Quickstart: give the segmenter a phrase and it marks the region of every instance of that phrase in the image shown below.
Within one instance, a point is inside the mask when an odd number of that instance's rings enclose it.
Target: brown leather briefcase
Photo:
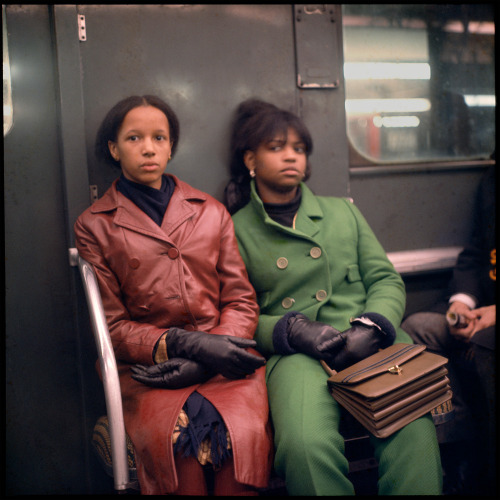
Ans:
[[[369,431],[377,437],[384,438],[451,398],[452,394],[445,366],[448,360],[441,356],[425,351],[425,346],[413,344],[397,343],[339,372],[334,371],[324,361],[320,362],[330,376],[327,382],[330,391],[335,400],[347,410]]]

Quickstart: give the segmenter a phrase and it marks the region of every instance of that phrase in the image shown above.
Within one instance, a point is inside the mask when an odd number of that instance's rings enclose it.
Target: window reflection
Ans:
[[[3,105],[4,127],[4,137],[10,130],[13,123],[13,113],[12,102],[11,87],[10,66],[7,42],[7,32],[6,21],[5,6],[2,6],[2,23],[3,45]]]
[[[371,5],[349,4],[343,6],[344,58],[344,70],[348,135],[352,145],[359,155],[358,164],[434,161],[481,158],[488,158],[494,150],[495,127],[494,42],[493,10],[491,5]]]

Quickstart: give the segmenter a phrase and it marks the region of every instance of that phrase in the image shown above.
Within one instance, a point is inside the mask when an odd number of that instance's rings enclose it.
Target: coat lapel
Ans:
[[[175,177],[171,175],[176,185],[164,218],[162,222],[161,229],[164,234],[170,236],[183,224],[194,216],[197,212],[193,207],[192,202],[203,202],[207,200],[207,195]]]
[[[196,190],[179,180],[175,176],[171,176],[176,183],[176,187],[173,193],[160,228],[151,218],[140,209],[130,200],[116,189],[117,180],[114,181],[110,189],[103,198],[99,199],[92,207],[92,212],[96,213],[116,210],[113,221],[116,225],[172,244],[171,236],[173,232],[194,215],[195,213],[189,200],[206,200],[202,192]]]
[[[319,204],[317,199],[310,190],[304,183],[301,183],[302,195],[302,201],[297,215],[296,224],[297,230],[302,232],[312,238],[321,230],[314,220],[315,219],[323,219],[323,212]]]
[[[265,223],[269,225],[275,226],[278,230],[283,231],[295,236],[305,236],[312,239],[320,230],[318,226],[314,221],[315,218],[323,218],[323,212],[317,200],[308,187],[303,183],[301,183],[302,195],[302,199],[300,207],[297,214],[296,225],[296,229],[286,227],[272,220],[268,215],[264,208],[262,201],[256,192],[255,181],[251,181],[251,199],[255,209],[260,213]]]

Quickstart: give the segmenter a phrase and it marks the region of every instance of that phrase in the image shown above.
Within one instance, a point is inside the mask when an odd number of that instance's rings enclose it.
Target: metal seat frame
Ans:
[[[130,473],[128,464],[125,429],[120,385],[116,360],[106,320],[96,275],[91,264],[84,259],[80,257],[76,248],[69,248],[70,265],[79,268],[90,316],[92,328],[97,349],[102,376],[109,427],[114,487],[118,493],[125,493],[129,489],[139,489],[138,481],[130,481]]]

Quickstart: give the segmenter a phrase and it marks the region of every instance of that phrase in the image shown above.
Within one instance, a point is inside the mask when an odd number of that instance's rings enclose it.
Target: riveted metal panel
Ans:
[[[336,30],[340,20],[340,6],[324,4],[301,4],[294,6],[294,15],[297,86],[304,89],[334,89],[339,87],[341,67],[339,57],[339,47]]]

